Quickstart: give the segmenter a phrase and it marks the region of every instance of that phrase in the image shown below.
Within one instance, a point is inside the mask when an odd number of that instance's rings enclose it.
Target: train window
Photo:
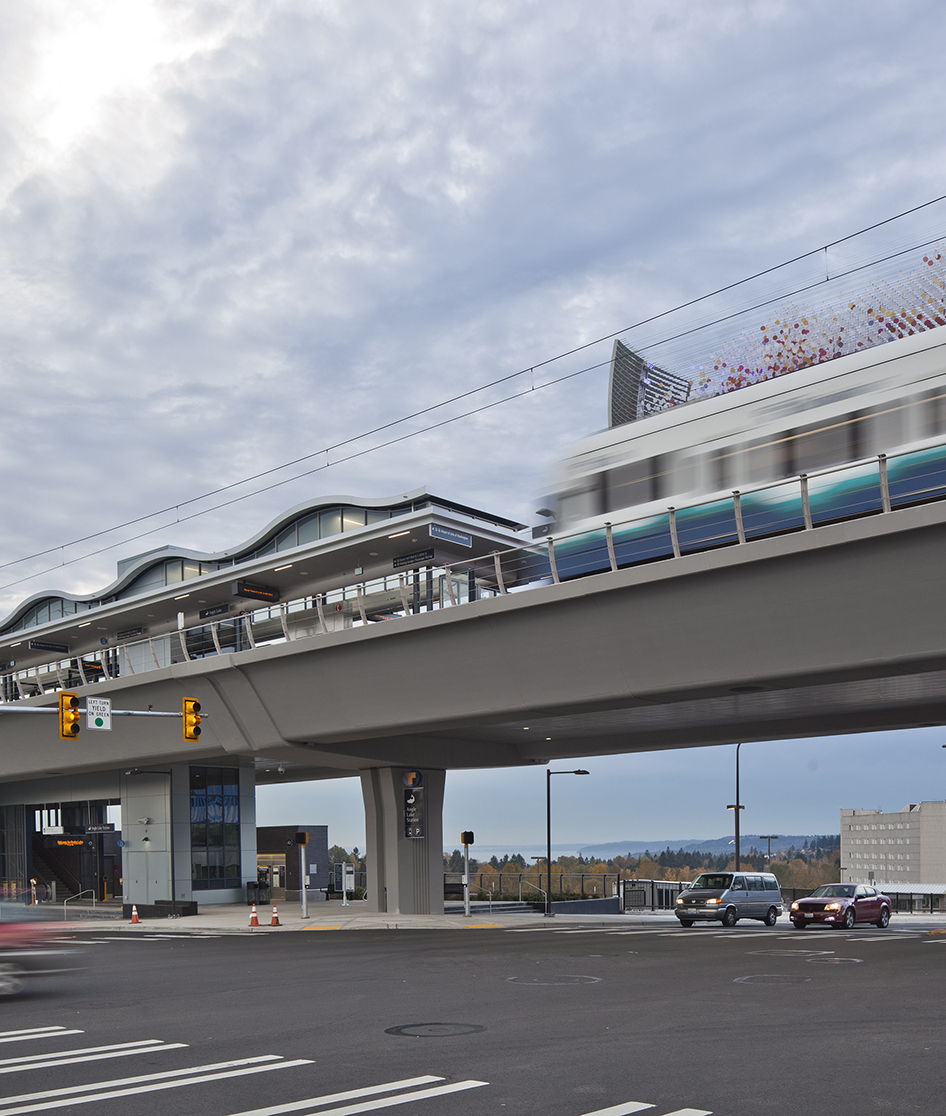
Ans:
[[[710,452],[707,457],[709,488],[712,491],[731,489],[737,487],[737,467],[741,451],[738,447],[726,446]]]
[[[852,432],[857,422],[854,415],[844,415],[832,420],[799,428],[793,432],[789,447],[792,473],[806,473],[836,465],[851,460],[855,457],[852,444],[854,440]]]
[[[906,441],[931,437],[946,432],[946,387],[938,387],[930,390],[905,401],[905,425],[907,433]]]
[[[568,524],[583,519],[602,514],[602,474],[596,474],[582,478],[581,487],[576,487],[562,494],[559,501],[559,519],[562,524]]]
[[[654,459],[655,499],[664,499],[679,494],[691,492],[696,488],[696,461],[690,454],[679,452],[672,452],[661,455]]]
[[[903,441],[903,424],[904,410],[901,402],[890,402],[859,411],[855,417],[855,444],[852,449],[852,459],[875,456],[880,453],[889,453],[896,449]]]
[[[657,498],[657,458],[647,458],[625,464],[605,473],[606,491],[605,507],[608,511],[635,506],[649,502]]]
[[[758,483],[787,476],[795,471],[790,450],[791,446],[790,434],[778,433],[749,443],[743,453],[743,473],[747,483]]]

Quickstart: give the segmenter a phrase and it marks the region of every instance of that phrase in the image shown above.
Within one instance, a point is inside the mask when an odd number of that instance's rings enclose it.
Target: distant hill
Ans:
[[[605,860],[618,856],[632,855],[636,857],[645,852],[659,854],[669,847],[672,851],[701,852],[717,856],[733,850],[733,837],[729,835],[719,838],[696,840],[663,840],[649,841],[629,840],[584,846],[577,851],[584,857],[597,857]],[[782,835],[772,841],[772,853],[785,851],[791,848],[801,849],[806,844],[825,843],[825,836],[835,845],[839,839],[836,835],[803,835]],[[767,852],[769,843],[758,835],[746,834],[740,837],[741,853],[748,853],[754,848],[759,852]]]

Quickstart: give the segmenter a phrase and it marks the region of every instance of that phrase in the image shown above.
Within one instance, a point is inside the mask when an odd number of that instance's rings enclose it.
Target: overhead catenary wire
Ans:
[[[159,532],[314,474],[502,405],[522,396],[556,385],[607,365],[609,361],[599,362],[536,385],[534,371],[706,301],[870,232],[946,200],[944,194],[753,274],[560,353],[335,443],[188,498],[111,526],[0,564],[0,569],[6,569],[99,538],[172,512],[176,513],[175,519],[46,568],[0,586],[1,591]],[[529,388],[331,461],[328,455],[365,439],[527,375],[531,378]],[[934,242],[936,237],[848,270],[765,300],[643,346],[641,350],[648,350],[726,321],[898,257]],[[324,464],[181,517],[179,510],[324,455],[326,460]]]

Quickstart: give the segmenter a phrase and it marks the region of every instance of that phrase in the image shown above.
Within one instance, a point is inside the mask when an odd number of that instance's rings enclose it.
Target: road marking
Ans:
[[[180,1043],[167,1044],[160,1040],[151,1039],[133,1042],[36,1055],[32,1055],[0,1060],[0,1074],[11,1073],[26,1069],[44,1069],[49,1067],[118,1057],[161,1050],[186,1048],[188,1044]],[[0,1104],[4,1103],[0,1097]]]
[[[0,1043],[23,1041],[34,1039],[50,1038],[85,1033],[82,1029],[69,1029],[59,1026],[53,1027],[35,1028],[27,1030],[0,1032]]]
[[[653,1104],[638,1102],[629,1102],[584,1114],[584,1116],[628,1116],[630,1114],[654,1108]]]
[[[311,1098],[297,1102],[289,1102],[236,1114],[232,1116],[279,1116],[284,1113],[295,1112],[306,1107],[322,1105],[366,1097],[427,1084],[443,1081],[444,1077],[427,1075],[387,1083],[380,1085],[367,1087]]]
[[[712,1111],[700,1110],[689,1108],[685,1108],[666,1114],[666,1116],[712,1116]]]
[[[4,1116],[12,1116],[102,1100],[185,1086],[313,1063],[311,1059],[283,1060],[279,1055],[266,1055],[141,1076],[7,1097],[0,1100]],[[5,1107],[21,1101],[40,1101],[13,1108]],[[115,1085],[131,1087],[115,1089]],[[186,1074],[201,1074],[187,1078]],[[108,1090],[95,1093],[96,1089]]]
[[[467,929],[478,928],[498,928],[500,924],[489,923],[481,924],[468,924],[464,923],[462,928],[469,928]]]
[[[467,1080],[438,1087],[401,1094],[397,1096],[368,1101],[338,1108],[324,1109],[317,1116],[355,1116],[362,1113],[378,1110],[409,1102],[443,1096],[456,1092],[486,1086],[488,1082]],[[263,1113],[278,1111],[298,1111],[300,1108],[323,1104],[327,1102],[317,1098],[313,1101],[303,1102],[291,1109],[280,1107],[273,1109],[251,1110],[233,1116],[259,1116]]]
[[[340,930],[344,928],[340,925],[320,926],[313,926],[311,925],[303,927],[303,929],[316,931],[325,930]]]

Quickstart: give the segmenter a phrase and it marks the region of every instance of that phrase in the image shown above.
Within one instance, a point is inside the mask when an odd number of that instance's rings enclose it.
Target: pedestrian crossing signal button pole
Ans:
[[[80,729],[79,699],[75,693],[59,692],[58,697],[59,719],[59,734],[61,739],[74,740],[78,736]]]
[[[196,699],[184,698],[182,706],[183,732],[183,740],[188,741],[198,741],[201,731],[200,726],[201,719],[200,712],[200,703]]]

